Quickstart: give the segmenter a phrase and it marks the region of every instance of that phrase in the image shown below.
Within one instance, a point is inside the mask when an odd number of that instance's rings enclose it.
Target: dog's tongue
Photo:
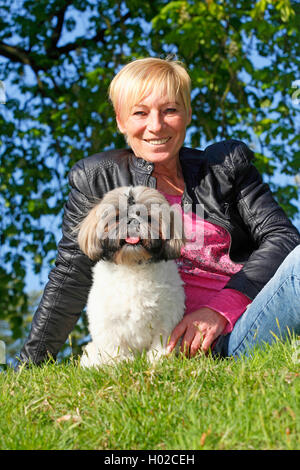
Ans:
[[[133,244],[131,245],[137,244],[140,240],[140,238],[138,237],[128,237],[125,239],[126,243]]]

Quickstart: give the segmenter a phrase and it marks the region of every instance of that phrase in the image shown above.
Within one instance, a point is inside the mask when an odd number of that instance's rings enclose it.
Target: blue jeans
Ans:
[[[265,343],[271,344],[276,338],[285,339],[289,338],[291,334],[300,335],[300,244],[285,259],[269,282],[263,288],[236,323],[231,333],[219,337],[213,350],[213,355],[227,356],[239,357],[243,355],[249,355],[250,349],[258,344],[262,345]]]

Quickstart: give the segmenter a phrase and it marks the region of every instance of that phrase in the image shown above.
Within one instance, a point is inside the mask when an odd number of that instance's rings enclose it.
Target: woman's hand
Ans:
[[[209,308],[204,307],[192,313],[185,315],[181,322],[177,325],[171,334],[167,349],[169,353],[173,350],[181,336],[184,335],[182,341],[180,350],[187,356],[192,357],[196,354],[199,349],[206,353],[215,339],[223,332],[227,324],[227,321],[224,316]]]

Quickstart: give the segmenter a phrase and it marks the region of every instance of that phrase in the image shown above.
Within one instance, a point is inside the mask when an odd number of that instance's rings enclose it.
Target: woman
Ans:
[[[185,217],[192,217],[194,225],[204,230],[204,246],[195,246],[191,240],[178,261],[178,267],[185,283],[186,299],[186,316],[171,334],[169,352],[183,334],[182,349],[192,357],[199,350],[207,351],[212,347],[214,352],[223,355],[239,355],[259,341],[272,341],[271,331],[278,335],[278,322],[284,334],[287,328],[300,333],[299,251],[300,237],[298,232],[275,201],[251,161],[254,155],[244,143],[234,140],[224,141],[210,146],[203,151],[183,147],[187,125],[191,122],[190,79],[183,66],[178,62],[152,58],[134,61],[123,68],[115,77],[110,86],[110,98],[114,106],[118,127],[125,137],[130,149],[106,151],[78,162],[70,172],[69,179],[71,190],[65,209],[62,240],[59,244],[56,266],[51,272],[40,304],[33,320],[31,332],[21,352],[21,361],[39,363],[50,354],[55,357],[75,325],[86,302],[91,282],[91,269],[93,264],[79,249],[73,229],[86,214],[95,198],[100,198],[108,191],[118,186],[143,185],[156,188],[163,193],[171,203],[180,202]],[[203,221],[184,207],[196,211],[197,204],[204,208]],[[290,309],[285,308],[290,301]]]

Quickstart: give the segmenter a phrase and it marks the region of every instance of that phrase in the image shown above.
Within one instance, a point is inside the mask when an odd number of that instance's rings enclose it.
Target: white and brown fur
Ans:
[[[102,364],[131,358],[145,350],[148,358],[152,361],[165,354],[167,341],[173,329],[182,319],[184,312],[184,294],[183,283],[178,272],[174,259],[179,257],[184,241],[180,212],[174,211],[162,194],[156,190],[141,186],[136,187],[121,187],[108,192],[103,198],[89,213],[79,226],[78,241],[80,248],[91,260],[96,261],[93,271],[93,283],[88,297],[87,312],[91,341],[86,347],[80,362],[83,367],[98,366]]]

